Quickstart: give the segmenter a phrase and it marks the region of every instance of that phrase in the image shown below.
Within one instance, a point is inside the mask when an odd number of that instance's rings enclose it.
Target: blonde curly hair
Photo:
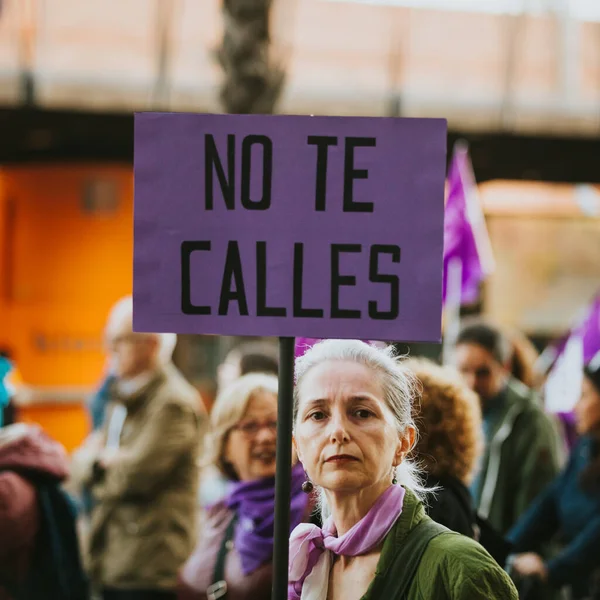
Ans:
[[[472,480],[479,466],[479,460],[483,450],[482,420],[480,402],[476,394],[461,382],[457,373],[448,367],[443,367],[424,359],[409,359],[406,364],[412,371],[420,384],[420,397],[414,405],[413,414],[419,435],[412,456],[429,476],[436,478],[452,476],[468,485]]]

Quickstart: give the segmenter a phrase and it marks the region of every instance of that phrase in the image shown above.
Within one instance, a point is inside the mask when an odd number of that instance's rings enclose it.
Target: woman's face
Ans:
[[[576,424],[577,430],[580,435],[584,435],[589,433],[596,429],[600,428],[600,394],[593,384],[584,376],[583,380],[581,397],[575,407]]]
[[[310,479],[316,484],[331,492],[352,492],[369,488],[384,491],[392,482],[392,468],[400,463],[410,448],[415,431],[409,427],[406,436],[399,436],[394,423],[394,418],[383,398],[383,390],[378,378],[368,367],[349,361],[327,361],[309,370],[303,378],[299,390],[299,405],[294,440],[298,455]]]
[[[229,432],[224,451],[224,460],[230,464],[241,481],[248,481],[275,475],[275,469],[277,410],[277,397],[273,393],[258,390],[249,401],[245,414],[236,426]]]

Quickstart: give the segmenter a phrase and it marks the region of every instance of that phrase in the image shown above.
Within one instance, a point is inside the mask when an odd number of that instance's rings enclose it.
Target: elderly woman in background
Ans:
[[[241,377],[253,373],[262,373],[277,376],[279,361],[277,344],[267,341],[251,341],[242,343],[230,350],[217,370],[217,391],[220,392],[232,384]],[[227,492],[228,480],[212,461],[201,468],[201,475],[199,491],[199,505],[201,510],[218,502]]]
[[[181,572],[178,597],[182,600],[212,600],[227,595],[227,600],[269,600],[271,596],[274,519],[274,489],[277,407],[277,377],[265,374],[250,374],[242,377],[220,392],[211,412],[212,430],[208,437],[207,448],[215,465],[230,483],[227,495],[207,511],[198,544]],[[293,527],[301,522],[309,513],[308,498],[301,490],[304,474],[301,466],[296,465],[292,472],[291,522]]]
[[[332,600],[376,600],[517,599],[516,591],[510,580],[481,546],[471,539],[450,531],[427,517],[419,498],[419,487],[412,473],[414,469],[406,459],[416,438],[412,415],[413,380],[408,370],[394,358],[393,350],[379,349],[359,341],[326,340],[314,346],[297,362],[294,410],[294,445],[310,480],[303,487],[319,486],[322,491],[322,510],[327,517],[322,528],[306,524],[296,527],[290,542],[290,570],[289,599]]]

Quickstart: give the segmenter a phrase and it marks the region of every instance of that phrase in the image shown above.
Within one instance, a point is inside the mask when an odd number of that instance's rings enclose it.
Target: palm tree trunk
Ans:
[[[217,52],[218,59],[224,71],[224,80],[221,87],[220,98],[223,108],[227,113],[246,114],[267,114],[273,112],[284,82],[284,72],[280,64],[273,60],[271,45],[270,26],[270,16],[273,0],[223,0],[224,26],[224,34],[222,42]]]

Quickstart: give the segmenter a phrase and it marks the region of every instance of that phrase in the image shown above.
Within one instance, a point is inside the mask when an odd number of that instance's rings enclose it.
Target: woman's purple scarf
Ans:
[[[290,559],[288,593],[288,600],[300,600],[304,581],[317,565],[327,549],[337,555],[356,556],[368,553],[382,542],[395,524],[402,511],[405,490],[400,486],[392,485],[381,495],[366,515],[343,535],[338,537],[332,517],[328,518],[322,529],[310,524],[301,524],[293,533],[290,540]],[[324,574],[324,581],[320,582],[318,589],[326,589],[328,574]]]
[[[225,505],[236,513],[238,521],[235,528],[234,541],[235,547],[240,556],[242,568],[245,575],[250,574],[261,566],[271,561],[273,553],[274,529],[275,477],[268,477],[257,480],[235,483],[225,499]],[[305,477],[304,471],[301,464],[297,463],[292,470],[290,518],[291,530],[303,521],[306,515],[309,497],[302,491],[301,487]]]

